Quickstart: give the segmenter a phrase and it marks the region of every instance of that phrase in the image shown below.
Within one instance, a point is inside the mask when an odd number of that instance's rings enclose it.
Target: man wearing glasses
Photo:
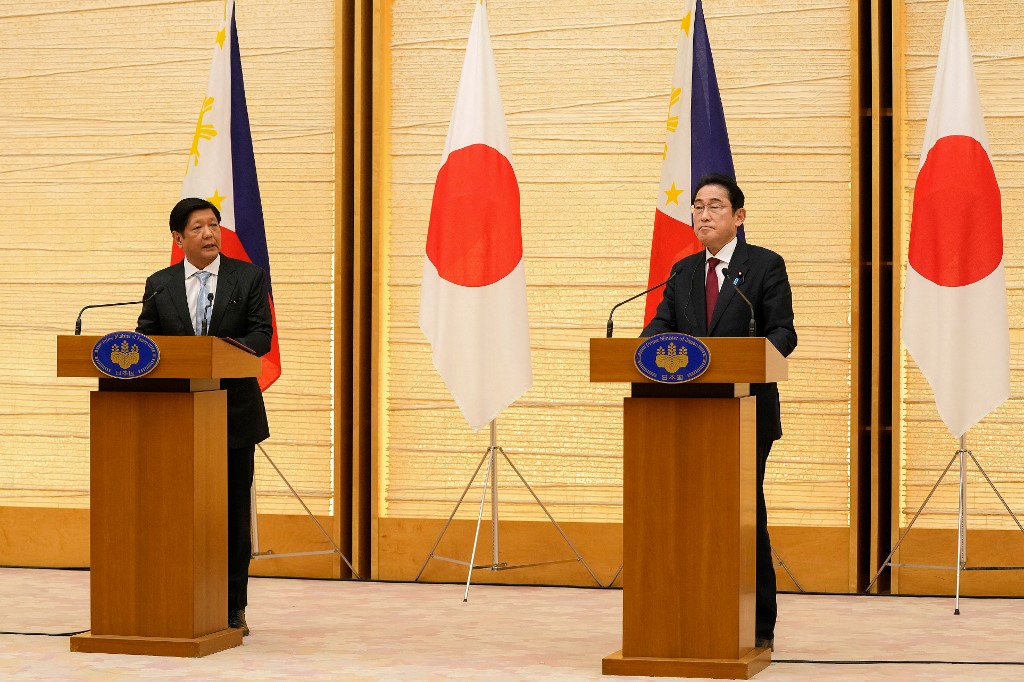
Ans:
[[[745,219],[744,196],[736,181],[726,175],[712,174],[698,180],[692,208],[695,235],[706,249],[677,262],[671,270],[678,273],[668,284],[655,316],[642,332],[642,337],[667,332],[678,332],[700,337],[741,337],[753,335],[766,337],[783,356],[789,356],[797,345],[791,290],[783,258],[772,251],[738,240],[737,233]],[[774,441],[782,437],[778,384],[751,384],[751,395],[756,397],[757,498],[756,549],[756,601],[755,646],[773,648],[776,617],[776,583],[769,536],[763,486],[766,463]],[[736,292],[737,286],[753,305],[753,321],[750,308]]]

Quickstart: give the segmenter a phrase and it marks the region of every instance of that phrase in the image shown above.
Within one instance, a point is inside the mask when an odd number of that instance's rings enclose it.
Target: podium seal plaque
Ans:
[[[108,376],[120,379],[133,379],[146,375],[154,369],[159,361],[159,350],[153,340],[147,336],[133,331],[122,331],[108,334],[98,340],[92,349],[92,360],[98,370]]]
[[[664,333],[650,337],[639,346],[635,355],[635,363],[638,370],[648,378],[661,383],[681,383],[697,378],[707,369],[710,363],[710,355],[708,347],[696,337],[679,333]]]

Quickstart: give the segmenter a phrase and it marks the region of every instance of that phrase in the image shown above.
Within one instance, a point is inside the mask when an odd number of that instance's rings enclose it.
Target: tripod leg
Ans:
[[[418,582],[431,558],[433,558],[436,549],[440,543],[443,537],[476,478],[481,468],[488,457],[488,453],[485,453],[474,472],[437,537],[426,557],[414,581]]]
[[[893,556],[909,533],[915,523],[921,514],[956,459],[959,453],[956,451],[951,459],[938,479],[933,486],[917,511],[909,524],[889,554],[883,562],[867,587],[865,593],[869,592],[871,588],[878,579],[887,566],[889,566]]]
[[[776,565],[781,566],[797,588],[800,593],[804,593],[805,591],[796,579],[794,575],[790,570],[776,550],[772,547],[771,552],[777,563]]]
[[[468,597],[472,574],[475,564],[475,557],[479,536],[480,529],[488,488],[488,479],[490,472],[494,465],[495,455],[494,449],[489,448],[487,456],[490,460],[483,482],[481,499],[473,545],[467,575],[466,586],[464,594],[464,603],[468,601]]]
[[[498,448],[506,461],[516,474],[541,508],[566,543],[571,549],[575,555],[577,561],[581,562],[598,586],[603,586],[593,571],[557,522],[515,465],[502,448]]]
[[[610,582],[604,587],[611,587],[621,574],[623,570],[624,564],[620,564],[620,565],[617,571]]]
[[[492,570],[496,570],[499,565],[499,525],[498,502],[497,458],[496,453],[497,448],[496,441],[496,420],[490,421],[490,446],[489,450],[490,456],[491,496],[492,540]]]
[[[979,470],[1010,516],[1014,521],[1020,531],[1024,534],[1024,527],[1001,494],[971,451],[966,452]]]
[[[341,557],[357,580],[361,580],[361,578],[351,563],[331,536],[308,507],[304,501],[266,451],[260,444],[255,445],[262,453],[266,459],[274,469],[296,499],[303,508],[309,517],[332,546],[335,552]],[[255,516],[255,507],[253,507],[253,513]]]
[[[961,572],[966,562],[966,480],[965,476],[966,464],[964,457],[965,451],[965,437],[961,435],[960,444],[960,450],[958,450],[960,474],[959,478],[958,507],[957,559],[956,576],[956,587],[954,615],[960,615],[959,603],[961,578]]]

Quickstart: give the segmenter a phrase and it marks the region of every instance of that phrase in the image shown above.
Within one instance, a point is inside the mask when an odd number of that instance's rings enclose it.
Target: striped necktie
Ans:
[[[212,273],[204,271],[198,271],[193,275],[200,281],[200,287],[196,304],[194,326],[196,336],[207,334],[209,321],[207,316],[209,309],[209,290],[207,285],[208,280]]]
[[[719,295],[719,283],[716,270],[717,265],[722,262],[719,258],[712,257],[707,260],[706,291],[706,317],[708,334],[710,333],[711,323],[715,306]]]

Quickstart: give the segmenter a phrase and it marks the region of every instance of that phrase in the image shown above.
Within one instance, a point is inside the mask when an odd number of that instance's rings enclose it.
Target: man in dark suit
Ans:
[[[744,196],[734,179],[716,174],[703,177],[698,182],[693,204],[695,235],[707,249],[677,262],[672,269],[676,274],[665,288],[664,297],[653,319],[642,332],[642,337],[667,332],[678,332],[700,337],[740,337],[749,335],[750,309],[736,291],[735,281],[752,304],[757,335],[766,337],[784,357],[790,355],[797,344],[792,303],[792,293],[783,258],[772,251],[737,240],[738,227],[745,221]],[[755,642],[760,647],[773,647],[776,616],[776,583],[769,536],[763,486],[766,463],[774,441],[782,437],[779,393],[776,383],[751,385],[751,394],[756,397],[757,513]],[[730,274],[727,284],[723,273],[727,268]]]
[[[264,271],[255,265],[221,255],[220,213],[216,206],[203,199],[187,198],[179,201],[170,213],[169,223],[173,240],[184,252],[185,260],[150,275],[145,284],[145,304],[138,320],[137,331],[149,335],[210,335],[233,338],[261,357],[271,349],[272,320]],[[256,378],[222,379],[221,388],[227,391],[228,479],[228,617],[230,627],[241,628],[246,636],[250,633],[245,618],[248,570],[251,557],[250,490],[253,481],[255,444],[269,437],[269,429],[262,394]]]

